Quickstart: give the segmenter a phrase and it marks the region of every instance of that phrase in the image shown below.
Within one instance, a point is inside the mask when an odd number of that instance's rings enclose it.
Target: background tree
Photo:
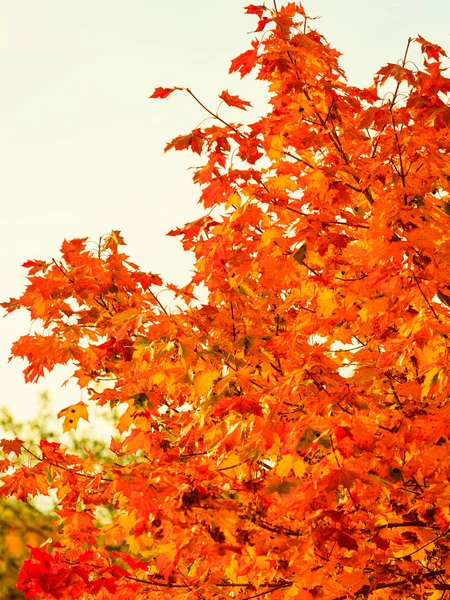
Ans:
[[[263,597],[311,599],[440,597],[450,588],[448,406],[449,264],[449,81],[443,73],[444,50],[420,37],[408,40],[404,58],[379,70],[371,87],[362,90],[348,84],[338,62],[339,55],[311,25],[301,5],[290,4],[278,10],[251,5],[245,10],[257,17],[256,36],[249,49],[230,63],[243,76],[254,70],[270,91],[270,112],[249,125],[231,122],[204,106],[214,120],[172,140],[166,148],[191,149],[205,158],[194,174],[205,216],[172,232],[197,259],[192,281],[183,288],[163,283],[159,276],[141,271],[120,248],[124,242],[118,230],[94,244],[82,238],[63,243],[59,260],[27,262],[29,285],[22,296],[4,304],[8,312],[25,307],[35,324],[35,331],[17,340],[11,352],[28,360],[24,378],[34,382],[57,364],[69,364],[88,402],[121,407],[116,429],[125,437],[111,442],[114,462],[68,452],[56,443],[42,440],[39,449],[24,448],[20,440],[5,447],[3,496],[14,494],[19,500],[55,489],[61,539],[33,551],[20,574],[19,587],[28,598],[165,598]],[[67,431],[89,415],[82,400],[61,412]],[[245,111],[251,104],[224,90],[219,96],[224,103]],[[177,308],[170,310],[160,302],[159,289],[172,290]],[[423,52],[423,68],[407,61],[413,42]],[[151,97],[164,98],[179,88],[158,88]],[[15,463],[23,451],[29,456],[27,466]],[[195,298],[204,287],[209,294],[203,303]]]
[[[29,546],[39,546],[50,539],[56,541],[59,536],[57,528],[52,525],[58,515],[52,511],[56,506],[53,496],[38,496],[27,502],[20,502],[11,497],[0,497],[0,600],[10,600],[24,598],[23,593],[15,588],[19,571],[24,561],[30,557]],[[20,438],[26,447],[38,446],[41,439],[50,441],[61,440],[60,429],[55,421],[50,399],[46,392],[39,397],[37,417],[32,421],[20,422],[14,419],[5,407],[0,408],[0,430],[2,436],[8,436],[9,440],[4,440],[1,446],[7,450],[11,439]],[[65,446],[86,457],[85,447],[89,448],[90,452],[98,457],[108,458],[108,451],[104,443],[100,438],[92,439],[75,430],[71,430],[64,437]],[[97,425],[101,424],[103,415],[97,415]],[[27,461],[27,452],[21,454],[22,461]],[[4,453],[0,451],[1,461],[5,458]]]

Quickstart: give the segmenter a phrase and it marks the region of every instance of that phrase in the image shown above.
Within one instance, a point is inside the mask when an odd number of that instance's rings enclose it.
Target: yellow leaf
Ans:
[[[248,469],[245,464],[237,453],[232,453],[223,461],[220,464],[219,470],[226,476],[234,478],[240,479],[239,474],[243,477],[248,473]]]
[[[263,232],[261,236],[260,241],[261,247],[270,246],[268,245],[273,245],[273,241],[279,236],[279,232],[276,229],[272,228],[273,229],[268,229]]]
[[[241,198],[239,194],[235,192],[233,192],[228,198],[227,202],[224,209],[228,209],[231,205],[235,208],[239,208],[241,204]]]
[[[153,384],[158,385],[163,382],[166,378],[166,375],[163,373],[157,373],[153,375],[152,380]]]
[[[239,565],[236,559],[232,557],[232,559],[228,561],[228,565],[225,567],[224,571],[224,575],[230,580],[235,582],[239,582],[240,577],[238,574],[239,569]]]
[[[294,584],[287,589],[284,593],[284,599],[287,600],[291,600],[296,599],[298,595],[299,589],[298,585],[294,583]]]
[[[281,157],[283,150],[283,138],[280,136],[273,136],[270,141],[270,147],[267,152],[267,156],[272,160],[276,160]]]
[[[325,319],[330,317],[336,307],[335,298],[335,294],[334,290],[330,289],[323,289],[317,298],[317,305],[319,309],[318,313],[321,317]]]
[[[87,405],[81,401],[78,403],[70,406],[60,411],[57,416],[60,418],[64,417],[63,428],[63,432],[65,432],[76,428],[79,420],[81,418],[87,421],[89,421],[87,409]]]
[[[130,536],[126,538],[126,542],[130,551],[134,554],[138,554],[139,553],[143,550],[145,549],[145,544],[143,540],[141,538],[145,536],[143,536],[135,537],[134,535],[130,535]]]
[[[229,279],[229,284],[232,289],[236,289],[237,288],[239,284],[237,280],[236,279],[235,275],[232,275]]]
[[[306,470],[306,465],[303,459],[299,458],[294,462],[292,466],[294,473],[295,474],[297,478],[302,478]]]
[[[241,282],[236,291],[241,295],[245,297],[249,297],[253,296],[253,292],[251,288],[245,283]]]
[[[292,467],[293,459],[292,460],[292,455],[288,454],[286,454],[278,464],[276,468],[276,474],[280,477],[282,478],[288,475]]]
[[[434,367],[426,373],[424,381],[422,387],[421,399],[427,396],[429,392],[432,385],[438,381],[439,375],[443,367]]]
[[[207,395],[211,388],[215,379],[219,377],[219,372],[216,370],[211,371],[199,374],[195,378],[194,384],[196,393],[200,396],[204,396]]]
[[[271,188],[275,191],[283,191],[287,190],[294,191],[299,186],[291,178],[290,176],[286,175],[281,175],[268,180],[269,188]]]

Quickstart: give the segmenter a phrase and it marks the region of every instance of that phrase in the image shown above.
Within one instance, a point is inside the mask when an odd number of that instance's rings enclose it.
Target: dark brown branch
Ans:
[[[260,597],[262,596],[287,587],[291,587],[293,583],[289,582],[285,582],[275,586],[271,586],[271,588],[265,591],[249,596],[244,597],[243,600],[249,600]]]
[[[330,394],[326,389],[323,384],[319,382],[309,370],[305,369],[306,374],[310,377],[319,389],[323,391],[329,396],[330,396]]]
[[[40,462],[45,461],[49,464],[57,468],[61,469],[73,475],[76,475],[82,477],[91,479],[95,479],[98,475],[92,475],[72,470],[67,467],[58,464],[54,462],[47,458],[43,452],[42,458],[38,456],[31,451],[22,444],[22,448],[33,457]],[[114,480],[112,479],[103,477],[99,480],[110,482]]]
[[[415,274],[416,273],[413,273],[413,277],[420,292],[423,297],[428,305],[437,321],[440,323],[440,322],[439,318],[434,309],[430,303],[428,299],[424,293]]]
[[[379,143],[382,134],[387,124],[384,124],[381,129],[378,136],[375,144],[372,150],[371,156],[372,160],[375,156]],[[394,91],[392,99],[390,103],[390,110],[391,110],[396,100],[402,81],[397,81],[396,87]],[[412,39],[413,38],[408,38],[407,44],[402,62],[402,67],[404,67],[406,63],[407,56]]]
[[[378,525],[374,528],[378,530],[386,528],[410,527],[422,527],[427,528],[429,527],[427,523],[422,521],[417,520],[415,521],[407,521],[399,523],[389,523],[382,525]]]
[[[235,343],[236,339],[236,334],[235,319],[233,303],[234,302],[230,301],[230,306],[232,321],[232,332],[233,340]]]
[[[166,310],[157,297],[150,289],[148,290],[151,295],[157,303],[166,316],[168,316],[168,314]]]
[[[201,107],[209,114],[214,118],[218,120],[227,127],[229,128],[240,136],[244,138],[246,137],[243,133],[220,117],[215,113],[206,107],[199,99],[189,88],[185,88],[186,90]]]
[[[447,531],[437,536],[428,542],[408,554],[404,555],[405,556],[396,557],[395,560],[403,560],[410,557],[426,547],[442,538],[446,536],[450,533],[450,529],[447,530]]]

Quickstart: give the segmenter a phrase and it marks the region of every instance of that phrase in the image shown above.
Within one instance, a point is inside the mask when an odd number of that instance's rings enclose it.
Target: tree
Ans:
[[[50,513],[41,511],[34,505],[17,501],[13,498],[0,497],[0,600],[10,600],[24,598],[23,594],[14,587],[17,581],[17,575],[23,563],[30,555],[27,545],[37,546],[45,542],[52,532],[51,525],[52,517]],[[30,437],[25,424],[16,422],[5,407],[0,407],[0,434],[15,437],[27,438],[27,443],[34,443],[36,437],[33,433],[39,432],[39,437],[50,435],[45,420],[49,420],[52,416],[48,409],[48,396],[42,396],[38,422],[30,423],[32,433]]]
[[[50,531],[50,521],[49,517],[33,507],[23,503],[16,502],[10,499],[1,498],[0,504],[0,599],[4,600],[23,599],[23,594],[14,588],[17,581],[17,574],[22,564],[29,556],[27,545],[39,545],[45,541]]]
[[[29,546],[39,546],[51,538],[55,542],[59,537],[59,533],[52,523],[58,516],[52,511],[55,507],[54,498],[36,498],[30,503],[20,502],[12,498],[0,497],[0,600],[10,600],[24,598],[23,594],[15,588],[18,573],[23,563],[30,555]],[[36,418],[31,421],[22,422],[15,419],[5,407],[0,407],[0,427],[1,435],[6,435],[10,438],[22,438],[24,446],[30,448],[44,438],[49,441],[61,439],[58,424],[54,422],[50,399],[47,393],[39,395],[39,410]],[[87,457],[84,448],[88,448],[91,453],[100,458],[106,459],[111,456],[104,444],[100,439],[90,439],[80,435],[80,432],[73,429],[65,437],[65,445]],[[28,460],[26,451],[22,456],[22,460]],[[8,449],[6,439],[2,445]],[[98,420],[105,415],[97,415]]]
[[[82,238],[63,242],[59,260],[26,262],[29,284],[22,296],[3,304],[8,312],[25,308],[37,326],[13,345],[12,355],[26,359],[25,380],[35,381],[58,364],[69,364],[86,398],[60,413],[68,430],[88,416],[87,403],[120,407],[119,437],[110,443],[115,462],[79,456],[43,439],[38,450],[4,442],[2,495],[21,499],[56,489],[61,540],[33,550],[17,582],[28,598],[158,598],[283,598],[312,599],[441,597],[450,587],[450,529],[448,361],[450,325],[450,136],[449,79],[443,75],[445,50],[419,36],[408,41],[403,60],[379,69],[372,86],[363,90],[348,84],[338,61],[339,55],[313,27],[302,6],[290,3],[278,10],[250,4],[245,11],[257,17],[256,36],[248,50],[232,61],[230,70],[268,82],[270,112],[249,125],[226,121],[220,113],[205,109],[215,120],[171,141],[166,149],[190,149],[204,158],[194,175],[205,211],[200,219],[172,231],[195,256],[195,271],[188,286],[164,285],[159,275],[142,272],[120,248],[125,243],[117,230],[94,244]],[[224,90],[219,98],[228,105],[245,111],[251,104]],[[418,44],[423,55],[423,68],[407,61],[411,44]],[[159,298],[161,288],[173,291],[176,308],[168,309]],[[157,88],[151,97],[164,98],[181,88]],[[28,454],[28,462],[15,468],[15,455]],[[208,290],[207,301],[195,299],[202,286]]]

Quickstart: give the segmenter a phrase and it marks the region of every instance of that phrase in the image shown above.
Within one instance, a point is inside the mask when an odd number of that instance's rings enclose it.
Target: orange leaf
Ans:
[[[194,152],[201,154],[203,145],[203,137],[200,131],[197,129],[186,135],[182,135],[175,138],[169,143],[166,146],[164,150],[166,152],[172,148],[179,150],[190,149]]]
[[[229,95],[228,90],[224,90],[219,96],[227,105],[239,108],[243,110],[247,110],[246,108],[247,106],[251,107],[251,103],[247,101],[241,99],[236,95]]]

